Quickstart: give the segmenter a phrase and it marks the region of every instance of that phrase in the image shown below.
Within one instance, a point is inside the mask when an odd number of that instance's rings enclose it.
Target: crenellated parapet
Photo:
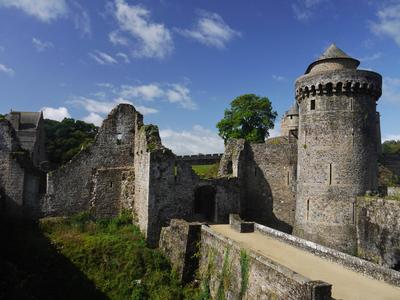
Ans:
[[[311,96],[324,95],[334,95],[332,94],[341,95],[360,95],[364,94],[373,96],[377,99],[382,95],[382,78],[380,74],[371,71],[357,70],[345,70],[335,70],[322,73],[310,74],[305,75],[299,78],[296,82],[295,92],[296,99],[300,104],[302,100]]]

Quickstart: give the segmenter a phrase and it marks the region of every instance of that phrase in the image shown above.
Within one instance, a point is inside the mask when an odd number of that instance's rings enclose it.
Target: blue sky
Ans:
[[[383,96],[378,103],[378,109],[381,113],[383,139],[400,138],[398,115],[400,104],[400,1],[340,0],[297,0],[289,1],[255,0],[251,1],[213,0],[140,0],[0,0],[0,112],[6,113],[10,110],[37,111],[42,109],[47,117],[59,120],[70,116],[99,124],[116,103],[129,102],[145,115],[145,122],[158,125],[164,143],[178,153],[201,153],[222,152],[223,144],[216,134],[215,124],[222,118],[224,110],[235,97],[245,93],[252,93],[269,97],[279,114],[272,136],[278,134],[280,117],[294,100],[294,81],[307,67],[332,41],[349,54],[361,60],[361,68],[377,71],[384,76]]]

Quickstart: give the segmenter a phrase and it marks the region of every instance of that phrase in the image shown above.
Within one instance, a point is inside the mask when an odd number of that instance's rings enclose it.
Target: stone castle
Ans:
[[[378,73],[357,69],[359,62],[332,44],[317,60],[309,65],[304,74],[295,82],[295,102],[281,120],[281,136],[267,139],[264,143],[249,143],[240,139],[227,141],[223,155],[193,156],[177,156],[170,150],[163,146],[156,125],[144,125],[142,115],[131,105],[121,104],[114,108],[104,121],[92,146],[83,150],[68,163],[51,172],[47,171],[44,143],[43,117],[41,113],[12,112],[0,121],[0,205],[3,215],[31,218],[47,216],[65,216],[88,210],[100,217],[116,216],[124,209],[131,210],[138,225],[147,238],[149,245],[156,246],[171,233],[167,230],[173,219],[214,224],[229,222],[229,216],[238,215],[242,218],[340,251],[361,257],[387,267],[397,269],[400,264],[400,204],[382,199],[375,203],[367,202],[364,196],[378,191],[378,159],[380,155],[380,123],[376,105],[382,91],[382,78]],[[219,162],[219,173],[216,179],[201,179],[193,171],[191,165],[200,161],[210,163]],[[391,157],[386,166],[400,176],[400,157]]]

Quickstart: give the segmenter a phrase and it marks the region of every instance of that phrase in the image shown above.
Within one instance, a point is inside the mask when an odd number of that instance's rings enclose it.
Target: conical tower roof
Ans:
[[[355,69],[357,68],[360,63],[357,59],[353,58],[348,55],[334,44],[331,44],[319,58],[311,64],[310,64],[305,73],[306,74],[308,74],[314,66],[315,66],[322,63],[332,61],[348,61],[347,64]]]

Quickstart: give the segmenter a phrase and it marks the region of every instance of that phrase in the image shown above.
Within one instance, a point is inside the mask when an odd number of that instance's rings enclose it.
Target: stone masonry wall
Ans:
[[[369,197],[359,197],[357,200],[357,226],[358,256],[368,260],[396,270],[400,271],[400,200],[381,199]]]
[[[43,215],[70,215],[78,212],[90,210],[90,202],[94,188],[94,184],[93,180],[98,169],[133,166],[134,156],[135,124],[142,122],[142,116],[136,112],[133,106],[125,104],[121,104],[114,108],[104,121],[95,140],[93,145],[77,154],[70,162],[56,170],[48,174],[48,185],[47,198],[43,206]]]
[[[290,137],[269,138],[265,143],[255,144],[249,144],[242,140],[231,140],[227,143],[224,155],[221,161],[219,173],[221,175],[237,177],[240,185],[241,201],[241,214],[243,218],[271,226],[287,232],[291,232],[294,222],[295,204],[296,182],[297,150],[297,145]]]
[[[222,293],[226,299],[258,299],[262,300],[273,299],[292,300],[303,299],[330,299],[331,289],[331,285],[318,281],[313,281],[296,273],[277,263],[265,257],[260,256],[255,252],[248,250],[243,252],[239,245],[217,234],[207,227],[203,225],[201,234],[200,267],[201,281],[209,285],[212,299],[216,299],[217,293]],[[247,282],[241,278],[248,278]],[[247,263],[243,260],[247,257]]]

